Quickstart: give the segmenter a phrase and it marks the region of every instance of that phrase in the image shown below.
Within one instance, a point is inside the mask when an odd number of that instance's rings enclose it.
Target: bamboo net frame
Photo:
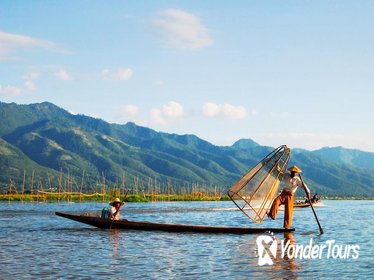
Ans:
[[[263,220],[267,212],[270,208],[273,200],[277,194],[283,174],[287,166],[290,156],[291,151],[285,144],[277,148],[269,154],[243,176],[228,190],[228,195],[231,199],[243,213],[256,223],[260,224]]]

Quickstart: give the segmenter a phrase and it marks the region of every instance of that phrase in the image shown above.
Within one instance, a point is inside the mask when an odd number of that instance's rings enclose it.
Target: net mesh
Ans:
[[[270,207],[272,202],[278,191],[282,176],[281,174],[284,172],[290,157],[290,149],[285,145],[279,147],[269,154],[254,167],[251,169],[228,190],[228,195],[241,211],[256,223],[261,223]]]

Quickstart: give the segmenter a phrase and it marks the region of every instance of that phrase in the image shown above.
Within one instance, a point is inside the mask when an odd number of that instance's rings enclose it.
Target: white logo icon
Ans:
[[[257,237],[256,241],[259,258],[258,263],[259,266],[262,266],[266,264],[269,265],[273,265],[273,260],[276,256],[277,250],[277,241],[274,237],[266,235],[262,235],[258,237]]]

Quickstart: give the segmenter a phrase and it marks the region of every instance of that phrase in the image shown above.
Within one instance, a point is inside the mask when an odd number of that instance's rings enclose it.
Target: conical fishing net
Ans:
[[[282,174],[286,169],[290,156],[290,149],[285,145],[279,147],[269,154],[254,167],[251,169],[228,190],[228,195],[238,207],[241,211],[256,223],[261,223],[270,207],[272,202],[278,191],[280,183],[282,178]]]

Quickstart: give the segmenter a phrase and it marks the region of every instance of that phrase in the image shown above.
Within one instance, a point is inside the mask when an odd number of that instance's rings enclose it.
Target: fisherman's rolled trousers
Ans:
[[[270,209],[269,214],[268,214],[270,218],[275,219],[280,205],[284,204],[284,211],[285,209],[284,218],[284,228],[290,228],[292,223],[293,213],[294,195],[292,192],[288,192],[283,190],[280,195],[275,198]]]

